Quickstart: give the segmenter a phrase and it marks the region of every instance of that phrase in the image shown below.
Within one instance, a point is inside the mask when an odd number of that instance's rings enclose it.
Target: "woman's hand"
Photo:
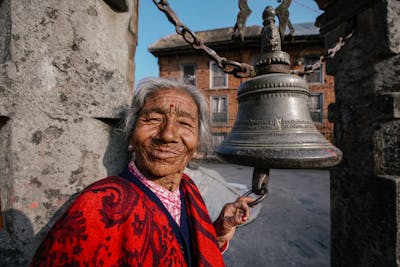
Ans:
[[[225,204],[217,220],[213,224],[217,234],[218,243],[221,248],[227,241],[231,240],[235,232],[236,226],[240,225],[244,223],[249,219],[250,215],[250,209],[249,204],[255,199],[250,197],[240,197],[234,202]]]

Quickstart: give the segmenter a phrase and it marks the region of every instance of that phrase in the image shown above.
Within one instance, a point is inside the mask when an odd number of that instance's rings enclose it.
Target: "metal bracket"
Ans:
[[[259,195],[253,202],[249,203],[249,206],[252,207],[260,203],[268,194],[269,171],[269,169],[267,169],[255,167],[253,172],[252,189],[245,193],[243,196],[248,196],[253,193],[257,195]]]

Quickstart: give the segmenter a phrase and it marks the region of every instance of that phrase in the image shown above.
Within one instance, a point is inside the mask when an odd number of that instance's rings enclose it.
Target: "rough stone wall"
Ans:
[[[129,73],[129,48],[128,13],[116,13],[101,0],[76,1],[2,0],[0,6],[0,160],[1,210],[4,226],[0,231],[0,266],[23,266],[27,264],[43,236],[66,207],[74,194],[92,182],[109,174],[116,174],[126,162],[125,145],[121,133],[113,128],[119,116],[120,108],[130,103],[131,91],[128,87]]]
[[[335,75],[336,105],[332,107],[330,115],[335,123],[335,136],[336,144],[343,152],[343,162],[335,169],[331,171],[331,178],[332,266],[400,266],[399,243],[399,208],[400,194],[399,190],[400,170],[400,104],[400,2],[389,0],[357,2],[338,1],[327,4],[322,1],[317,1],[326,11],[317,21],[325,34],[327,48],[332,47],[340,36],[346,36],[350,30],[354,32],[352,37],[338,54],[332,62],[328,63],[328,72]]]

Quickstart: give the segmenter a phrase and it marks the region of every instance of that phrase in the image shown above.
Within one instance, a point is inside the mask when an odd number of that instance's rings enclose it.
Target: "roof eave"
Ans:
[[[242,42],[235,40],[226,40],[215,42],[211,42],[204,44],[215,50],[227,48],[244,48],[260,47],[260,36],[246,39]],[[183,45],[175,46],[160,48],[153,48],[149,47],[148,51],[156,57],[179,53],[192,53],[199,50],[193,48],[188,44]],[[300,36],[296,36],[293,40],[288,36],[285,37],[283,45],[288,46],[307,43],[312,44],[318,43],[319,44],[324,42],[323,36],[319,35],[304,35]]]

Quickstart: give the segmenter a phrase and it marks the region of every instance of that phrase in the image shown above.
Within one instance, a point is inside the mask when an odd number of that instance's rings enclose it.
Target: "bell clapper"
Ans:
[[[263,168],[255,167],[253,171],[252,189],[245,193],[244,196],[248,196],[253,193],[254,194],[259,196],[252,202],[248,204],[250,205],[248,206],[252,207],[260,203],[268,194],[269,171],[269,169],[267,168]]]

